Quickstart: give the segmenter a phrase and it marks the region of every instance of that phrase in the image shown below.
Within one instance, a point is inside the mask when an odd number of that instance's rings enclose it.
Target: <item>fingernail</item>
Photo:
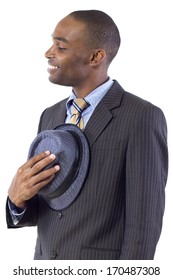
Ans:
[[[51,159],[55,159],[57,157],[53,154],[51,154],[50,157]]]
[[[54,166],[57,171],[60,170],[60,166],[58,165],[56,165]]]
[[[45,154],[49,155],[50,153],[50,151],[48,150],[44,152],[46,153]]]

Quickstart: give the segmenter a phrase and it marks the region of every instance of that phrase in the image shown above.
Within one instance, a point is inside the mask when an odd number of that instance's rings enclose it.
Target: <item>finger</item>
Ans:
[[[57,157],[53,154],[50,154],[50,155],[46,157],[35,163],[30,170],[30,176],[32,176],[38,173],[42,170],[48,165],[53,162],[56,158]]]
[[[55,178],[55,174],[54,174],[49,177],[45,179],[40,182],[39,182],[35,185],[34,185],[33,189],[36,195],[36,192],[37,194],[39,190],[47,185]]]
[[[24,165],[29,168],[30,166],[30,168],[34,166],[36,163],[49,156],[50,155],[50,151],[45,151],[41,153],[38,153],[40,154],[34,156],[27,161]]]
[[[34,176],[33,176],[31,180],[32,180],[32,186],[34,186],[40,182],[41,182],[48,179],[49,177],[53,175],[60,170],[60,166],[59,165],[55,165],[55,166],[49,169],[42,171],[39,173],[38,173]]]

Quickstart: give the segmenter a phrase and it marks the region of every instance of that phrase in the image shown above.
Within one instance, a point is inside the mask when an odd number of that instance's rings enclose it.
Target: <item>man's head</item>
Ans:
[[[90,84],[95,80],[102,83],[107,77],[107,70],[110,63],[117,53],[120,43],[120,37],[118,29],[112,19],[108,15],[101,11],[95,10],[76,11],[71,13],[60,21],[57,25],[52,35],[53,43],[52,47],[46,52],[45,56],[49,59],[48,62],[50,66],[48,70],[50,74],[49,80],[54,83],[67,86],[71,86],[74,88],[84,88],[87,83]]]
[[[85,32],[86,40],[89,46],[96,49],[102,48],[106,51],[108,62],[109,63],[111,62],[117,53],[118,50],[120,45],[120,36],[119,31],[116,25],[110,16],[103,12],[98,10],[81,10],[77,11],[73,11],[69,16],[72,16],[75,20],[85,24]]]

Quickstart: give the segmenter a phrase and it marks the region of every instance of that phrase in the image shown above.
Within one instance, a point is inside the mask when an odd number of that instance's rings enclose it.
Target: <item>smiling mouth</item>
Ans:
[[[50,74],[55,74],[53,73],[57,72],[55,71],[61,67],[57,66],[49,65],[47,70],[48,70],[49,75]]]
[[[58,69],[60,67],[57,66],[49,65],[49,69]]]

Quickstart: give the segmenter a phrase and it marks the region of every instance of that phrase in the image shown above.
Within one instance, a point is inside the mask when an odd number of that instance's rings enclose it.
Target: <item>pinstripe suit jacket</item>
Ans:
[[[165,187],[167,176],[167,141],[166,122],[162,111],[150,103],[125,91],[115,80],[113,85],[94,111],[85,129],[85,133],[89,141],[91,152],[91,157],[89,173],[83,188],[75,202],[67,209],[61,212],[51,210],[40,197],[36,196],[28,202],[28,207],[23,218],[17,227],[38,225],[38,233],[35,254],[35,259],[134,259],[153,259],[156,247],[161,231],[165,198]],[[52,129],[65,121],[66,114],[65,99],[44,111],[40,119],[39,132],[46,129]],[[12,222],[7,208],[7,221],[8,227],[14,227]]]

